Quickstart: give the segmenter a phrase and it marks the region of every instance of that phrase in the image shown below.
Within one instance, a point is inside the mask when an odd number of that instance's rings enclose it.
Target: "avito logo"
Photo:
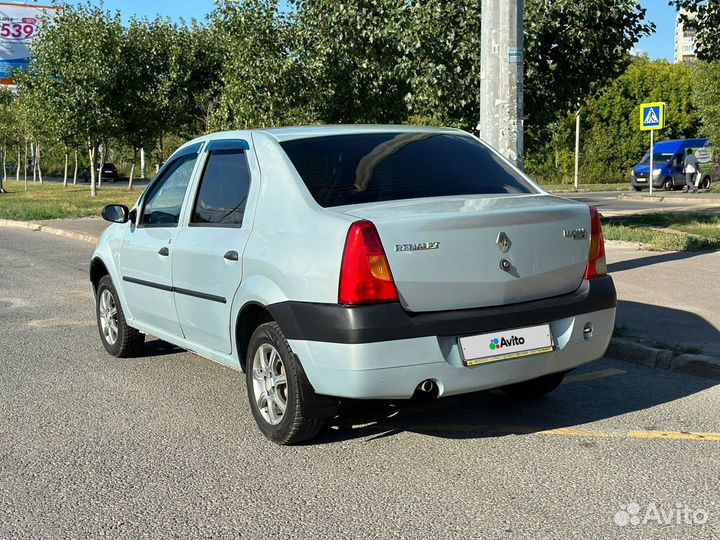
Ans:
[[[490,350],[496,350],[500,349],[504,347],[513,346],[524,345],[525,341],[525,338],[512,335],[511,337],[507,339],[503,337],[499,338],[495,338],[491,339],[489,346]]]

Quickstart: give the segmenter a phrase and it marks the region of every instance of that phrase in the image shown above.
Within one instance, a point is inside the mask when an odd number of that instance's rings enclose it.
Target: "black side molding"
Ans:
[[[131,277],[123,276],[123,281],[161,290],[169,292],[173,292],[206,300],[225,304],[227,302],[226,298],[219,296],[191,290],[160,284]]]
[[[570,294],[534,301],[495,307],[422,313],[406,312],[399,303],[394,303],[360,306],[350,306],[288,301],[270,305],[268,309],[283,330],[288,339],[354,344],[395,340],[431,336],[453,336],[482,333],[498,330],[539,324],[582,314],[617,307],[617,296],[613,281],[610,276],[584,281],[578,289]]]

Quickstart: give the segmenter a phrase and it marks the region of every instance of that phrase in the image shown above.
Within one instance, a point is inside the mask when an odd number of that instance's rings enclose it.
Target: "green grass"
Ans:
[[[107,188],[99,188],[97,197],[91,197],[89,185],[64,187],[60,184],[54,183],[50,184],[28,183],[28,191],[24,191],[23,182],[7,181],[4,186],[8,193],[0,194],[0,219],[8,219],[26,221],[32,221],[63,218],[74,218],[90,216],[99,216],[102,209],[105,205],[113,203],[125,204],[130,207],[134,205],[141,193],[140,189],[129,191],[125,189]]]
[[[647,249],[655,251],[699,251],[720,249],[720,216],[714,215],[660,213],[647,215],[612,218],[604,220],[603,231],[606,240],[616,240],[639,243]],[[651,227],[669,228],[686,234],[677,234],[651,229]]]

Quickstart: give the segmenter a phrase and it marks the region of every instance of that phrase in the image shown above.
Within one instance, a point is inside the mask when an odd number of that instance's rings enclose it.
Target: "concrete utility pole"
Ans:
[[[523,88],[524,66],[523,40],[524,18],[524,0],[482,0],[481,75],[480,121],[478,125],[479,137],[522,169],[524,162],[523,117]]]

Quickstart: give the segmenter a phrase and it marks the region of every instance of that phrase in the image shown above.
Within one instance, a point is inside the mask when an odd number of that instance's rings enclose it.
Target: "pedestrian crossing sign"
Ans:
[[[653,130],[659,130],[664,128],[665,124],[665,103],[655,102],[657,103],[645,103],[640,106],[640,129],[644,131]]]

